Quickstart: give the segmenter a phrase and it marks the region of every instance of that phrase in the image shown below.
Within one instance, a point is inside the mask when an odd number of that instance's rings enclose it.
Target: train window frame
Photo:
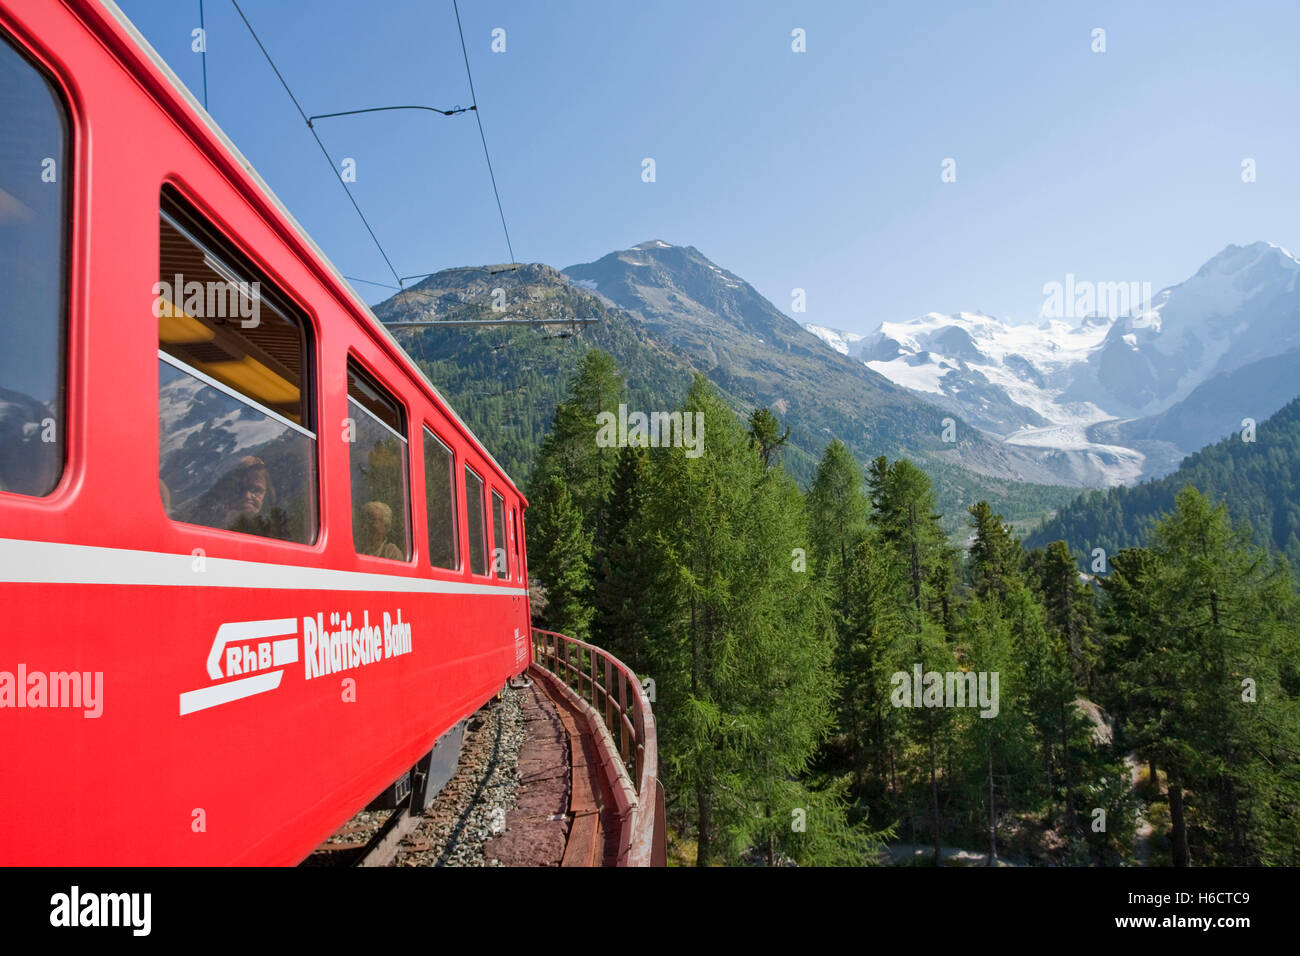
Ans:
[[[246,248],[247,243],[233,236],[219,224],[218,216],[199,202],[197,198],[177,180],[169,179],[163,182],[160,190],[159,209],[173,227],[192,243],[210,253],[215,262],[209,263],[225,278],[239,279],[240,270],[263,284],[256,296],[298,327],[301,333],[300,386],[301,415],[308,429],[320,437],[317,416],[318,407],[317,389],[313,387],[318,377],[318,347],[320,331],[316,315],[303,301],[291,294],[289,284],[279,278]],[[257,401],[244,393],[242,400]],[[169,212],[166,207],[169,203],[174,208]]]
[[[491,490],[491,508],[493,544],[490,571],[495,567],[498,553],[502,559],[502,566],[492,576],[498,580],[509,581],[511,568],[507,535],[506,512],[506,503],[504,495],[494,486]],[[498,516],[500,528],[498,539]]]
[[[253,280],[259,284],[255,297],[268,303],[281,319],[298,331],[297,405],[298,422],[240,389],[222,381],[180,357],[167,352],[160,334],[156,356],[160,362],[160,401],[162,365],[190,377],[235,402],[306,438],[312,444],[305,458],[310,470],[303,483],[310,500],[303,514],[309,530],[301,538],[283,537],[193,520],[177,515],[169,504],[170,493],[164,497],[161,418],[158,447],[159,501],[167,521],[180,526],[281,545],[318,548],[323,535],[321,438],[317,400],[319,326],[314,313],[289,292],[289,285],[278,278],[249,252],[247,243],[233,236],[219,224],[217,217],[178,183],[168,179],[161,184],[158,197],[159,259],[157,272],[162,273],[162,239],[164,222],[202,253],[208,267],[229,282]],[[158,306],[161,296],[155,301],[155,316],[162,319]],[[259,458],[257,470],[266,470]]]
[[[484,477],[466,461],[462,470],[462,477],[465,487],[465,502],[467,553],[467,566],[471,576],[484,577],[491,577],[491,571],[487,507],[486,500],[488,484]],[[471,519],[471,497],[469,487],[470,475],[479,482],[479,492],[476,497],[480,518],[483,571],[475,568],[474,551],[473,523]]]
[[[413,458],[409,434],[412,418],[410,411],[397,390],[385,384],[384,377],[378,374],[353,351],[349,350],[346,363],[345,379],[348,416],[351,426],[345,433],[348,446],[348,466],[349,480],[348,497],[354,554],[363,560],[373,558],[387,563],[410,566],[419,560],[419,549],[415,537],[415,506],[413,490]],[[364,552],[358,544],[358,528],[355,484],[353,474],[357,412],[399,440],[402,456],[399,471],[402,481],[406,551],[401,558]],[[353,395],[353,380],[371,390],[381,402],[386,399],[396,416],[396,423],[387,422]]]
[[[57,305],[54,316],[57,327],[53,336],[54,368],[54,394],[39,422],[23,423],[37,426],[30,435],[37,438],[40,445],[55,444],[55,454],[43,464],[38,461],[29,469],[23,469],[23,462],[18,461],[18,473],[29,470],[38,475],[43,468],[51,470],[47,481],[35,486],[45,490],[34,492],[5,487],[0,481],[0,494],[14,496],[32,502],[47,501],[69,482],[72,451],[69,426],[72,317],[74,235],[77,231],[78,177],[78,142],[82,126],[66,83],[48,59],[14,33],[0,25],[0,41],[45,89],[59,128],[57,158],[47,155],[40,167],[41,180],[48,185],[46,163],[52,163],[59,192],[57,255],[54,267]],[[24,426],[20,433],[27,436],[30,430]],[[42,404],[39,399],[31,396],[33,404]]]
[[[517,514],[518,510],[515,503],[511,502],[509,509],[509,531],[511,542],[511,548],[514,559],[515,580],[523,581],[523,568],[520,555]]]
[[[428,544],[427,563],[431,570],[459,574],[463,572],[465,562],[460,543],[461,516],[460,511],[460,496],[457,478],[459,457],[453,447],[442,440],[438,433],[428,422],[424,420],[421,431],[422,446],[421,455],[425,481],[424,514]],[[453,565],[449,567],[435,563],[432,537],[433,529],[429,499],[428,453],[430,439],[447,453],[450,465],[447,477],[452,500],[451,505]]]

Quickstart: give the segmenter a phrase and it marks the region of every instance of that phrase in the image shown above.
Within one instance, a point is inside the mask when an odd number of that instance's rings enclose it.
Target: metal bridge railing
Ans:
[[[601,717],[629,777],[636,795],[622,844],[623,866],[666,866],[666,830],[664,792],[658,777],[658,759],[655,721],[647,694],[631,669],[603,649],[559,633],[533,628],[533,663],[556,676]]]

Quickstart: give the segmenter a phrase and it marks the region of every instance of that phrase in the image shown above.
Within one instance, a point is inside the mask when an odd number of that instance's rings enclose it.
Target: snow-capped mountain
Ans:
[[[905,322],[886,322],[866,336],[811,325],[805,326],[835,349],[858,359],[889,379],[958,414],[1010,444],[1058,452],[1070,460],[1069,470],[1081,480],[1122,484],[1173,469],[1183,455],[1223,435],[1187,433],[1163,435],[1159,422],[1188,417],[1165,414],[1212,380],[1300,346],[1300,261],[1279,246],[1259,242],[1243,247],[1230,245],[1184,282],[1164,290],[1119,318],[1090,317],[1077,324],[1059,320],[1013,325],[977,312],[933,313]],[[1296,395],[1278,394],[1276,408],[1246,408],[1259,420]],[[1150,419],[1148,426],[1116,428],[1114,423]]]
[[[1231,245],[1203,265],[1191,279],[1158,293],[1149,310],[1118,319],[1109,330],[1104,346],[1089,357],[1087,373],[1078,377],[1077,394],[1099,394],[1117,417],[1139,417],[1162,413],[1215,374],[1226,373],[1258,359],[1277,355],[1300,343],[1300,296],[1297,291],[1300,262],[1284,248],[1258,241],[1246,247]]]
[[[856,333],[839,331],[812,324],[805,324],[805,328],[820,338],[842,355],[850,355],[854,350],[855,344],[863,340],[866,336]]]
[[[1073,370],[1105,341],[1110,322],[1090,320],[1078,328],[1058,320],[1035,325],[1009,325],[985,314],[964,312],[954,315],[931,313],[909,322],[883,323],[873,335],[863,338],[856,354],[872,368],[897,383],[917,391],[945,396],[971,413],[979,426],[1005,436],[1027,425],[1086,424],[1114,417],[1089,401],[1062,401],[1062,394],[1073,384]]]

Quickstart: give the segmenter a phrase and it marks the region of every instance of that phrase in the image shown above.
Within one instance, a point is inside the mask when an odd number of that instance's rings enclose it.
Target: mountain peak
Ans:
[[[1300,269],[1300,261],[1288,250],[1276,244],[1260,240],[1241,247],[1231,243],[1209,260],[1204,263],[1196,275],[1203,278],[1212,275],[1232,275],[1249,268],[1264,265],[1272,265],[1289,270]]]
[[[723,367],[730,376],[760,377],[779,364],[797,359],[815,364],[830,357],[820,342],[735,273],[718,266],[694,246],[672,245],[662,240],[649,240],[629,249],[610,253],[595,261],[573,265],[562,270],[573,283],[595,292],[639,319],[678,349],[706,368]],[[840,367],[854,376],[870,375],[851,364]],[[755,387],[756,393],[767,393],[771,384]]]

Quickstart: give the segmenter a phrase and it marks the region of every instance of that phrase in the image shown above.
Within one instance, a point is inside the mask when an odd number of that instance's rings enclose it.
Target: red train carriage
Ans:
[[[422,761],[441,737],[527,666],[529,624],[522,495],[151,48],[113,5],[86,0],[0,0],[0,434],[0,864],[289,864],[299,861],[344,820]]]

